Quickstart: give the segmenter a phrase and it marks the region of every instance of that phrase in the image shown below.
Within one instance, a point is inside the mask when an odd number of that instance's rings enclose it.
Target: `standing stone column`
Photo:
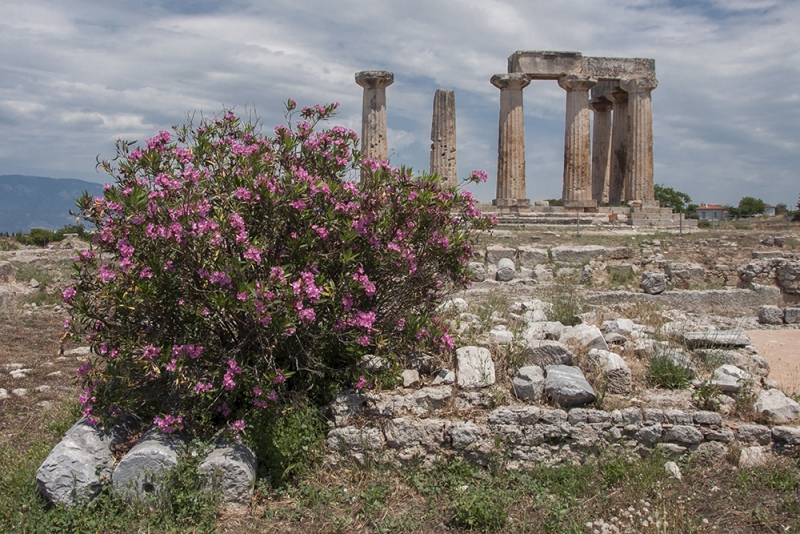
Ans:
[[[609,182],[609,205],[620,205],[625,199],[625,174],[627,169],[628,151],[628,132],[629,128],[628,105],[628,93],[618,87],[607,95],[613,103],[613,117],[611,158]]]
[[[614,103],[602,96],[589,103],[591,108],[594,113],[592,149],[592,198],[599,203],[608,203],[609,195],[609,182],[612,128],[611,111]]]
[[[388,159],[387,128],[386,121],[386,99],[385,88],[393,83],[393,73],[386,71],[362,71],[355,74],[355,80],[358,85],[364,88],[363,96],[362,115],[361,150],[363,157],[375,160],[384,161]]]
[[[497,187],[496,197],[493,201],[493,205],[503,208],[517,208],[530,206],[530,201],[527,197],[526,190],[525,148],[523,102],[522,89],[531,83],[526,75],[521,73],[495,74],[490,80],[493,85],[500,89],[500,102],[498,152]]]
[[[625,177],[625,196],[627,201],[642,201],[643,206],[657,206],[654,196],[653,136],[651,91],[657,87],[657,80],[653,78],[636,78],[638,79],[622,80],[619,86],[629,94],[628,112],[630,121],[628,162]]]
[[[587,208],[596,207],[597,203],[592,197],[591,174],[591,143],[590,116],[588,92],[598,81],[587,76],[569,75],[560,77],[558,81],[560,87],[567,91],[564,157],[564,165],[562,199],[565,207],[580,208]]]
[[[444,186],[449,187],[458,186],[457,167],[456,126],[455,103],[455,94],[453,90],[443,89],[438,89],[434,96],[431,138],[430,170],[431,174],[437,173],[441,178]]]

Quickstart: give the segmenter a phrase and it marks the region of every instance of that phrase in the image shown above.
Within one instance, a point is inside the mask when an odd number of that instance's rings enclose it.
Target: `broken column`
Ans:
[[[606,96],[599,96],[591,100],[590,106],[594,114],[592,144],[592,198],[599,203],[608,203],[609,193],[610,158],[611,151],[612,121],[611,113],[613,104]]]
[[[606,94],[613,103],[613,115],[610,170],[609,181],[609,196],[608,201],[609,205],[620,205],[625,199],[625,175],[627,167],[628,135],[628,93],[619,88],[617,88]]]
[[[525,74],[518,73],[494,75],[491,79],[491,84],[500,89],[500,104],[498,150],[497,188],[496,197],[492,203],[500,209],[516,209],[530,207],[530,202],[526,193],[525,144],[524,131],[523,100],[522,89],[531,82]]]
[[[654,198],[653,138],[652,110],[651,91],[657,87],[657,80],[653,78],[638,78],[620,81],[620,87],[628,92],[629,97],[628,109],[629,121],[628,159],[625,177],[625,197],[627,201],[641,201],[643,207],[658,205]]]
[[[598,83],[595,79],[581,75],[567,75],[559,78],[558,83],[567,93],[564,157],[563,189],[562,196],[564,207],[578,209],[597,207],[597,201],[592,198],[591,169],[591,143],[590,116],[588,91]]]
[[[386,71],[362,71],[355,74],[355,80],[358,85],[364,88],[363,96],[362,115],[361,148],[362,155],[366,158],[379,161],[384,161],[388,159],[387,127],[386,120],[386,101],[385,88],[393,83],[393,73]]]
[[[457,169],[455,95],[453,90],[443,89],[438,89],[434,97],[431,136],[430,173],[437,174],[441,177],[443,186],[453,187],[458,186]]]

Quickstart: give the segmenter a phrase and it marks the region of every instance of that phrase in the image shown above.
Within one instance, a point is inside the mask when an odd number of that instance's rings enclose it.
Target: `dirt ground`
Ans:
[[[765,358],[769,362],[771,369],[769,377],[778,382],[787,394],[800,394],[800,330],[755,330],[747,332],[753,344],[757,347],[759,355]]]

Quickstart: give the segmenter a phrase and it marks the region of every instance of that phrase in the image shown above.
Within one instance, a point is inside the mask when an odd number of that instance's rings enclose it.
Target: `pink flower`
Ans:
[[[70,302],[72,299],[77,293],[75,289],[71,287],[67,287],[62,293],[62,297],[65,302]]]
[[[244,430],[245,426],[245,424],[243,420],[238,420],[231,424],[231,429],[236,432],[239,432]]]
[[[227,404],[228,403],[224,403],[216,409],[218,410],[217,411],[223,415],[224,417],[228,417],[230,415],[231,411]]]

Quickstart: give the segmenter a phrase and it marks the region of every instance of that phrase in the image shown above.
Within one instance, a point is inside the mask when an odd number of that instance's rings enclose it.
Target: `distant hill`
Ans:
[[[95,196],[100,196],[104,193],[102,184],[75,179],[57,179],[42,177],[15,175],[1,175],[0,180],[0,232],[9,232],[28,231],[32,228],[40,228],[56,230],[66,225],[75,223],[75,218],[69,215],[70,210],[76,211],[75,201],[85,190]]]

